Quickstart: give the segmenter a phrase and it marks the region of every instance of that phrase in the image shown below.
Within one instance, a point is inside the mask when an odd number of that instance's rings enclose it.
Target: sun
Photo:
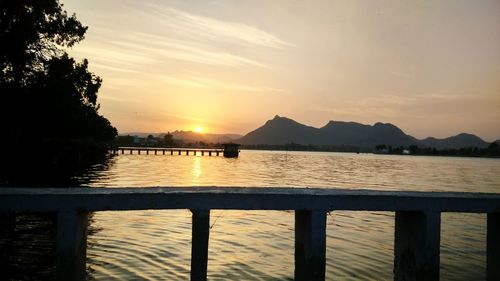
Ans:
[[[195,127],[194,131],[198,133],[202,133],[204,131],[203,128],[204,127],[198,126],[196,127]]]

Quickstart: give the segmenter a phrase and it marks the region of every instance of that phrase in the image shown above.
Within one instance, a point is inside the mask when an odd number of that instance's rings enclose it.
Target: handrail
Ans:
[[[295,210],[295,280],[325,280],[326,212],[339,210],[362,211],[395,211],[394,280],[439,280],[440,212],[451,212],[487,213],[487,280],[500,280],[500,194],[488,193],[385,191],[362,189],[280,188],[246,187],[150,187],[140,188],[0,188],[0,212],[58,212],[57,271],[59,280],[85,280],[85,274],[87,213],[91,211],[163,209],[189,209],[193,212],[191,280],[206,280],[210,209],[255,210]]]

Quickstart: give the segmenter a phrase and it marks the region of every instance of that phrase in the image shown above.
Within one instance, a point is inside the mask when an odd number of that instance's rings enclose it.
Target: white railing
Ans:
[[[394,280],[439,280],[440,218],[441,212],[487,213],[487,281],[500,280],[500,194],[444,192],[417,192],[331,189],[229,187],[156,187],[154,188],[67,188],[63,189],[45,188],[0,188],[0,212],[58,212],[57,239],[57,280],[85,280],[86,268],[86,250],[87,216],[90,211],[165,209],[190,209],[193,215],[192,226],[191,280],[206,280],[208,252],[210,209],[253,210],[295,210],[295,280],[325,280],[326,212],[339,210],[362,211],[395,211]]]

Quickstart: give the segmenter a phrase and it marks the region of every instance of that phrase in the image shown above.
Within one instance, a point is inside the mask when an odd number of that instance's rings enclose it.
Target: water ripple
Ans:
[[[96,167],[83,176],[90,186],[108,187],[135,186],[243,186],[357,188],[369,188],[383,190],[454,191],[500,192],[500,167],[498,160],[465,158],[392,156],[367,154],[243,151],[239,159],[228,159],[221,157],[205,157],[158,155],[121,155],[114,157],[106,167]],[[90,279],[105,280],[189,280],[191,236],[191,213],[185,210],[161,211],[100,212],[94,214],[91,228],[96,229],[89,236],[88,266]],[[212,210],[209,252],[208,276],[210,280],[293,280],[294,258],[294,213],[290,211],[228,211]],[[382,212],[331,212],[327,219],[327,279],[346,280],[392,280],[394,225],[394,214]],[[441,280],[484,280],[485,248],[485,216],[469,214],[442,214]]]

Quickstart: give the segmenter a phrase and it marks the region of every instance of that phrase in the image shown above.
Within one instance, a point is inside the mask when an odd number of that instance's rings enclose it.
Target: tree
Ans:
[[[98,113],[97,93],[103,80],[88,70],[88,61],[77,62],[66,53],[66,49],[83,40],[87,28],[79,22],[74,14],[69,16],[58,0],[20,0],[12,1],[0,0],[0,72],[0,122],[4,136],[0,142],[15,143],[23,143],[36,141],[55,140],[87,139],[97,142],[109,141],[115,138],[117,132],[107,119]]]
[[[169,132],[168,133],[164,135],[163,140],[164,145],[169,146],[173,145],[174,143],[173,139],[173,135]]]
[[[492,142],[488,147],[488,151],[489,155],[494,156],[500,156],[500,145],[496,142]]]
[[[492,151],[499,149],[499,144],[496,142],[492,142],[488,147],[489,150],[494,150]]]
[[[420,150],[418,146],[416,145],[411,145],[410,144],[409,149],[410,154],[417,154]]]

